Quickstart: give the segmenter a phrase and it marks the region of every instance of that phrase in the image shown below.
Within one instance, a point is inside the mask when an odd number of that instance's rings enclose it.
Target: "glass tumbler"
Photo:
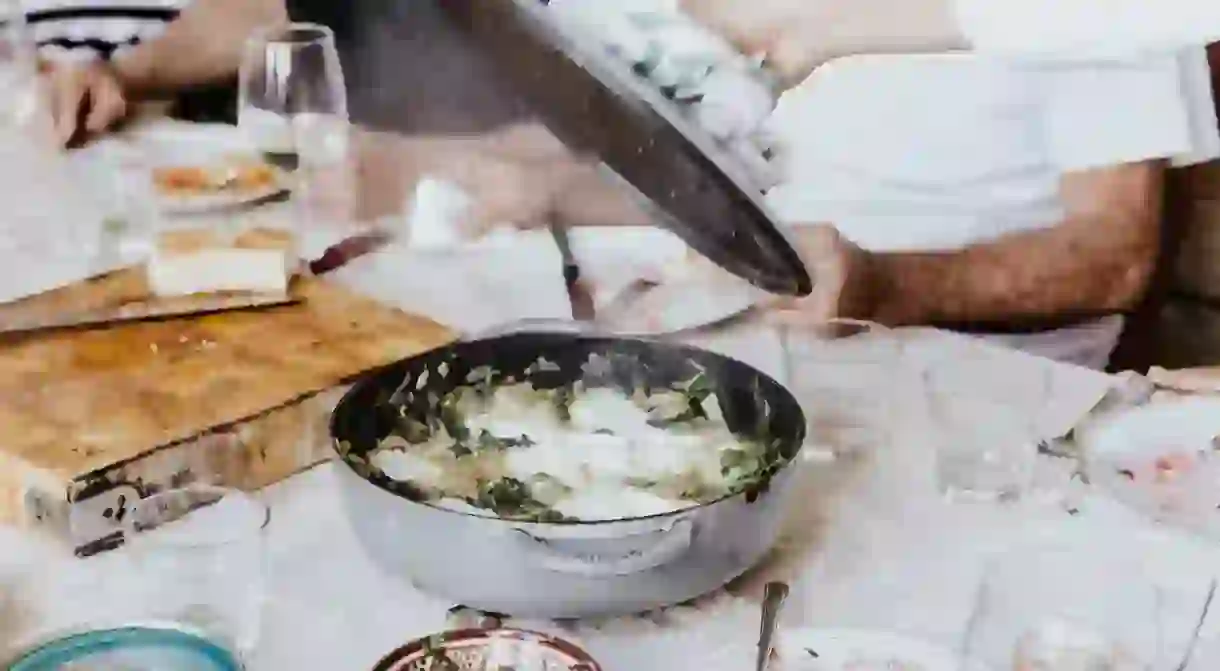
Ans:
[[[220,487],[195,485],[160,493],[137,502],[129,513],[127,539],[135,574],[140,576],[132,595],[147,620],[166,622],[195,633],[246,658],[254,649],[260,629],[265,579],[265,536],[271,514],[266,505],[246,493]]]
[[[203,668],[195,666],[176,666],[164,661],[189,650],[211,650],[215,660],[248,661],[258,639],[264,580],[264,536],[271,516],[267,507],[246,494],[219,487],[191,485],[125,504],[117,518],[125,541],[119,548],[81,559],[59,546],[38,547],[7,586],[0,584],[0,622],[6,634],[0,638],[0,661],[16,652],[61,649],[89,657],[102,652],[111,665],[80,659],[80,668],[150,668],[145,663],[120,664],[114,660],[138,653],[164,657],[161,668]]]
[[[937,481],[941,493],[955,498],[990,501],[1018,499],[1033,487],[1041,434],[1039,423],[1051,391],[1051,372],[1045,367],[1033,365],[1014,370],[1009,359],[988,355],[990,348],[964,340],[951,357],[942,357],[925,362],[920,376],[927,409],[927,430],[934,445]]]
[[[350,129],[345,79],[332,31],[322,24],[296,23],[261,30],[247,42],[239,75],[239,127],[252,145],[278,162],[295,168],[291,200],[300,255],[311,260],[342,240],[368,232],[353,224],[357,214],[357,183],[354,157],[350,149]]]
[[[1080,544],[1063,543],[1031,546],[1010,551],[994,560],[986,573],[964,643],[964,655],[971,668],[984,668],[993,671],[1037,671],[1065,669],[1105,669],[1109,671],[1153,671],[1163,660],[1157,587],[1144,573],[1141,562],[1136,557],[1118,556],[1111,550]]]
[[[853,320],[834,320],[815,328],[778,325],[786,361],[787,383],[805,410],[809,430],[807,440],[840,456],[868,452],[890,442],[901,432],[900,421],[904,395],[911,391],[903,357],[902,341],[894,332],[880,325]]]

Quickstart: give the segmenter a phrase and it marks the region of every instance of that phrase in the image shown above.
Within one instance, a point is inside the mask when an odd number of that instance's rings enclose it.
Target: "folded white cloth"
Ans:
[[[327,277],[358,292],[408,311],[422,314],[467,334],[477,334],[525,319],[571,321],[573,316],[562,273],[562,258],[550,235],[544,231],[498,235],[447,250],[418,250],[397,242],[349,263]]]

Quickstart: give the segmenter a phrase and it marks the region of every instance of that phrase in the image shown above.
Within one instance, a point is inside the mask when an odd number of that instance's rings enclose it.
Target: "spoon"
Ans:
[[[766,671],[773,646],[773,641],[777,620],[785,600],[789,594],[789,586],[782,582],[772,582],[765,585],[761,614],[758,648],[755,671]]]

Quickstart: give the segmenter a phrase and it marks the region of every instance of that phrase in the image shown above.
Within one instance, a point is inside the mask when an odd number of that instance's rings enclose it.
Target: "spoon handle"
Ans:
[[[773,648],[773,641],[777,621],[783,605],[789,594],[789,588],[787,584],[780,582],[773,582],[766,585],[762,607],[756,664],[756,671],[765,671],[768,665],[771,652]]]

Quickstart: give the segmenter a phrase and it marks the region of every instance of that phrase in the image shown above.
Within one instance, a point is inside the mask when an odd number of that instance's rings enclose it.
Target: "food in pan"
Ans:
[[[468,513],[514,520],[552,522],[610,520],[664,514],[710,502],[757,486],[772,474],[783,459],[764,437],[734,434],[722,414],[721,402],[703,373],[665,389],[649,389],[641,385],[631,390],[587,381],[547,389],[526,381],[497,378],[487,367],[472,371],[464,384],[438,399],[431,423],[423,423],[403,414],[396,430],[368,455],[371,468],[400,483],[407,483],[436,505]],[[585,366],[594,369],[605,363],[595,354]],[[535,371],[558,366],[539,358]],[[426,380],[416,381],[416,389],[425,390]]]
[[[226,193],[242,194],[266,191],[275,187],[278,181],[278,173],[274,167],[255,159],[233,159],[214,166],[173,166],[154,169],[152,177],[155,187],[161,195],[171,197],[185,197]]]

